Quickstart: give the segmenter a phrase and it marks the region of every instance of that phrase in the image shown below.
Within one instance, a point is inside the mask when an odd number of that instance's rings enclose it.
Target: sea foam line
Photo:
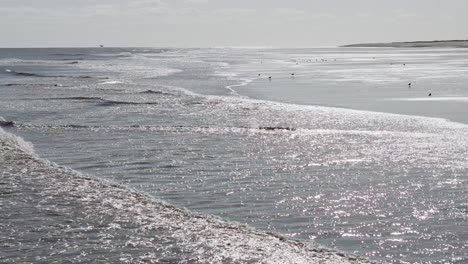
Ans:
[[[309,113],[314,114],[324,114],[337,116],[341,116],[345,119],[348,115],[357,116],[362,116],[362,118],[379,118],[389,119],[415,121],[425,125],[430,125],[445,129],[447,128],[468,130],[468,124],[462,123],[439,117],[433,117],[401,114],[363,110],[327,106],[317,105],[303,105],[281,102],[250,98],[246,96],[238,96],[234,97],[230,96],[208,95],[200,94],[181,87],[171,86],[163,86],[167,89],[178,91],[188,96],[198,97],[217,102],[217,103],[222,102],[230,105],[234,105],[252,107],[262,106],[285,112]],[[249,83],[240,85],[248,85]]]

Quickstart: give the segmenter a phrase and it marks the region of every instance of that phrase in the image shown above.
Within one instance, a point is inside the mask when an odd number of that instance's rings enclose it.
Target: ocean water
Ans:
[[[16,123],[3,129],[34,144],[34,153],[29,146],[17,153],[6,135],[1,138],[3,160],[1,189],[7,199],[0,210],[7,215],[0,236],[11,244],[5,262],[19,259],[13,239],[21,236],[23,244],[28,245],[30,222],[14,215],[22,193],[35,202],[32,190],[46,188],[48,180],[70,192],[83,185],[87,193],[92,192],[85,180],[62,180],[48,175],[60,174],[46,164],[23,156],[28,153],[91,177],[113,182],[147,195],[147,200],[156,199],[190,210],[188,219],[197,219],[196,213],[220,217],[223,223],[237,222],[250,228],[283,236],[294,241],[311,242],[378,261],[393,263],[465,263],[468,259],[468,49],[387,49],[345,48],[286,49],[188,49],[100,48],[96,49],[0,49],[0,117]],[[219,247],[196,248],[189,238],[172,237],[167,230],[133,235],[130,228],[110,237],[104,234],[87,248],[80,248],[79,237],[69,236],[64,250],[72,256],[81,250],[91,251],[90,256],[111,260],[129,261],[128,257],[142,252],[130,251],[110,256],[96,245],[105,240],[114,251],[121,245],[150,243],[145,239],[156,236],[167,238],[164,243],[178,250],[152,249],[155,256],[143,255],[143,260],[160,257],[167,251],[166,262],[195,261],[181,256],[198,256],[198,261],[215,262]],[[80,217],[118,229],[140,206],[113,206],[112,215],[122,215],[117,222],[98,218],[98,210],[82,209]],[[238,247],[228,261],[255,262],[260,256],[248,253],[261,238],[257,242]],[[249,240],[250,236],[236,227],[234,234],[216,233],[209,235],[233,241]],[[137,194],[110,190],[101,192],[98,199]],[[48,207],[62,201],[66,195],[46,194]],[[30,171],[48,171],[48,173],[21,178]],[[27,250],[41,246],[22,247],[21,255],[28,255]],[[38,208],[25,206],[25,210],[34,215]],[[160,209],[145,209],[149,218]],[[199,224],[190,233],[201,236]],[[265,246],[275,253],[275,241]],[[305,252],[304,258],[286,258],[308,263]],[[66,201],[73,204],[78,199],[71,195]],[[273,256],[271,263],[284,261]],[[35,188],[34,176],[40,178]],[[138,225],[139,232],[148,228]],[[178,222],[170,217],[167,223]]]

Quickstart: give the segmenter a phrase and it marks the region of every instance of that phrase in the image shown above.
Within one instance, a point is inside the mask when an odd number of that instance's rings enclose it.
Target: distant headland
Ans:
[[[436,40],[434,41],[424,41],[402,42],[380,43],[370,43],[354,44],[339,46],[342,47],[384,47],[407,48],[424,48],[428,47],[439,48],[468,48],[468,40]]]

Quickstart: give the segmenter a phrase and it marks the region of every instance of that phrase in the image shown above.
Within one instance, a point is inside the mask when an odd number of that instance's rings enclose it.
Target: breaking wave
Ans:
[[[195,213],[156,200],[145,194],[114,183],[86,176],[67,168],[60,167],[37,156],[31,144],[21,138],[5,132],[0,127],[0,168],[2,172],[0,179],[3,205],[0,209],[2,216],[2,226],[6,224],[8,228],[1,228],[3,244],[6,249],[0,260],[8,262],[38,261],[51,262],[67,260],[73,262],[91,262],[99,259],[106,262],[195,263],[342,263],[369,263],[365,260],[321,247],[315,244],[290,239],[274,233],[258,231],[248,226],[233,222],[226,222],[217,217]],[[9,241],[21,240],[23,246],[29,248],[20,255],[16,254],[17,244]],[[19,217],[14,212],[21,212],[28,211]]]
[[[47,75],[35,73],[25,72],[15,71],[10,69],[6,69],[5,71],[12,74],[19,76],[30,77],[49,78],[77,78],[88,79],[92,78],[101,79],[110,79],[107,77],[92,76],[86,75],[71,76],[61,75]]]
[[[77,97],[68,97],[48,98],[44,100],[70,100],[87,101],[96,102],[103,106],[112,105],[153,105],[160,104],[157,102],[142,102],[122,101],[112,100],[106,99],[99,97],[75,96]]]
[[[36,77],[65,77],[63,76],[51,76],[39,74],[26,72],[21,72],[8,69],[4,70],[9,73],[14,74],[18,76]]]
[[[139,93],[144,94],[153,94],[168,95],[173,95],[173,94],[166,92],[158,90],[147,90]]]
[[[3,157],[8,154],[14,151],[19,151],[32,157],[37,157],[32,144],[23,140],[22,138],[6,132],[0,127],[0,156]],[[1,117],[0,116],[0,120],[6,120]]]
[[[3,121],[7,123],[5,126],[15,126],[23,129],[34,130],[90,130],[95,132],[102,131],[144,131],[157,132],[178,133],[201,134],[243,134],[247,135],[251,134],[280,135],[299,137],[302,136],[325,135],[362,135],[378,137],[401,136],[419,138],[431,137],[436,134],[429,132],[424,133],[420,132],[414,132],[410,133],[406,132],[391,131],[379,130],[380,131],[370,130],[342,129],[332,129],[316,128],[318,129],[275,126],[191,126],[177,125],[169,126],[147,125],[111,126],[97,126],[75,124],[55,125],[38,125],[22,123],[17,123],[13,121]]]

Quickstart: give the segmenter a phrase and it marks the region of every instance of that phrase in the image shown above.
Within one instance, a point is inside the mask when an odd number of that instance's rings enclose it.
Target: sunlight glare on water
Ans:
[[[103,55],[94,50],[84,50],[84,60],[76,64],[63,64],[62,56],[30,54],[33,58],[17,59],[2,59],[0,68],[7,79],[2,80],[2,116],[17,123],[10,131],[32,142],[41,157],[85,173],[124,184],[180,207],[217,216],[302,240],[310,240],[373,259],[397,263],[443,263],[466,260],[468,238],[467,225],[468,125],[439,118],[432,105],[405,105],[411,101],[425,103],[421,98],[430,90],[466,98],[468,92],[460,88],[467,80],[459,66],[460,57],[466,62],[466,52],[449,50],[442,54],[437,51],[371,51],[334,49],[278,50],[195,49],[146,52],[133,51],[123,54],[110,50]],[[463,78],[452,81],[449,91],[435,89],[443,76]],[[454,110],[443,117],[461,122],[467,117]],[[48,77],[16,75],[4,71],[4,67],[16,72],[25,72]],[[407,86],[409,75],[414,84],[410,91]],[[48,61],[48,66],[32,63],[40,60]],[[406,70],[400,65],[404,60],[408,65]],[[444,74],[427,78],[437,71]],[[343,106],[338,108],[313,105]],[[77,58],[71,54],[65,58]]]

